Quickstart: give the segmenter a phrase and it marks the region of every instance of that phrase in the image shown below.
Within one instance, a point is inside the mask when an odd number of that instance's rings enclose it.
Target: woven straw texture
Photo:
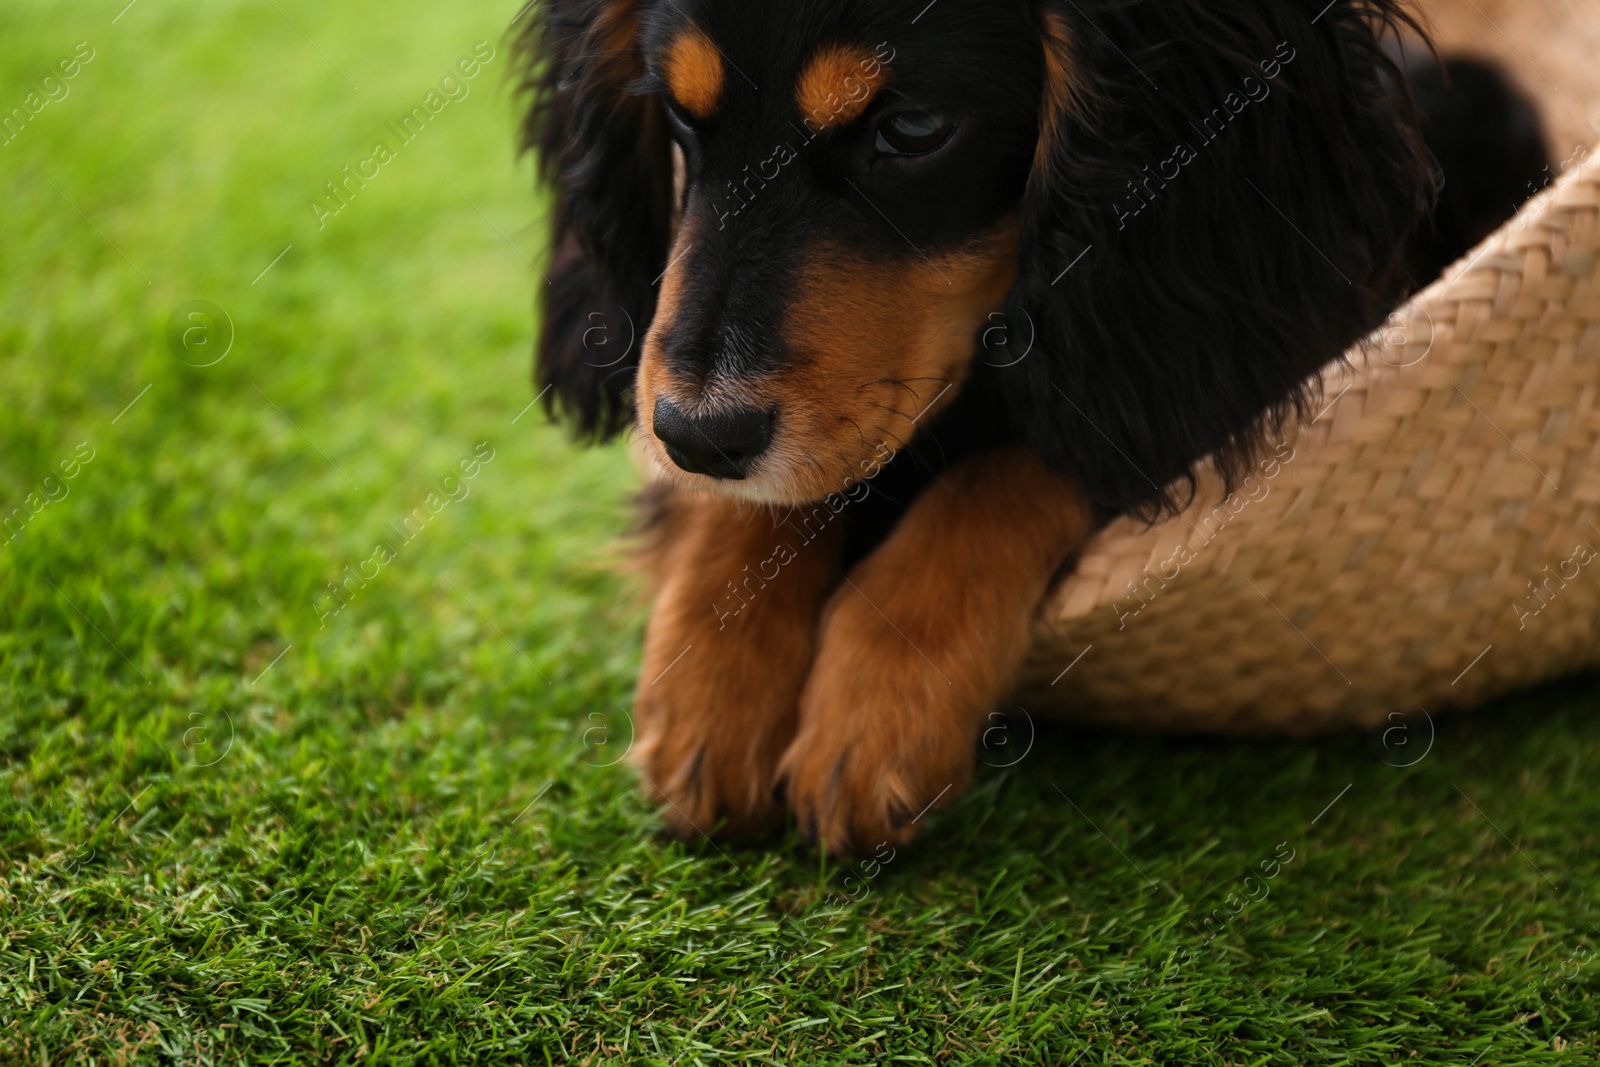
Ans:
[[[1343,365],[1325,371],[1320,413],[1285,432],[1286,441],[1227,502],[1209,477],[1194,507],[1153,529],[1122,519],[1101,533],[1047,604],[1020,699],[1027,709],[1091,720],[1193,730],[1302,732],[1382,722],[1389,714],[1471,703],[1600,663],[1600,158],[1568,158],[1559,180],[1510,223],[1404,307]],[[1482,47],[1514,68],[1525,87],[1546,100],[1555,143],[1579,143],[1597,77],[1594,45],[1564,57],[1501,34],[1516,58]],[[1520,15],[1550,39],[1558,52],[1572,43],[1558,34],[1559,11],[1533,3]],[[1470,17],[1440,4],[1431,12],[1447,44],[1459,47]],[[1553,77],[1577,91],[1552,93]],[[1498,33],[1477,5],[1468,11]]]

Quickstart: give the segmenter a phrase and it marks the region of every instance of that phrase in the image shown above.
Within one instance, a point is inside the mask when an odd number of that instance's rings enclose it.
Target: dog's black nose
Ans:
[[[771,413],[748,409],[701,416],[690,416],[664,397],[660,397],[655,407],[653,425],[655,435],[662,441],[671,460],[683,470],[723,479],[743,480],[755,460],[765,451],[771,441],[773,418]]]

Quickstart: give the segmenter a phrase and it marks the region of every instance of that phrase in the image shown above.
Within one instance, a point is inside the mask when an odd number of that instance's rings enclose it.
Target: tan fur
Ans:
[[[737,396],[723,396],[723,384],[673,380],[667,372],[659,338],[675,320],[686,279],[681,265],[667,270],[656,315],[642,352],[635,400],[646,443],[667,478],[689,487],[709,487],[711,479],[678,471],[650,430],[655,401],[663,392],[688,411],[713,409],[719,405],[777,408],[779,433],[747,483],[723,483],[717,488],[756,500],[788,506],[819,500],[872,476],[885,458],[904,446],[925,419],[954,398],[967,373],[975,341],[1002,304],[1015,278],[1018,230],[1014,217],[1001,225],[981,246],[927,261],[913,255],[902,263],[876,263],[832,246],[816,246],[796,284],[784,332],[792,359],[779,374],[739,384]],[[677,260],[694,241],[690,224],[683,227],[668,261]]]
[[[818,51],[803,73],[796,87],[796,102],[809,128],[816,132],[850,124],[863,114],[880,88],[888,79],[888,71],[879,56],[862,48],[832,44]]]
[[[757,829],[782,813],[772,796],[777,760],[794,735],[798,693],[813,660],[819,616],[838,579],[842,521],[807,530],[786,522],[786,516],[716,495],[664,488],[655,503],[655,535],[649,542],[649,563],[656,572],[658,595],[647,633],[636,703],[637,741],[631,755],[645,779],[646,791],[675,833],[686,836]]]
[[[980,247],[928,261],[914,256],[898,264],[875,263],[825,245],[814,250],[794,292],[785,332],[792,356],[791,366],[765,384],[780,410],[781,426],[770,455],[788,467],[787,500],[816,500],[871,475],[872,458],[901,450],[928,417],[954,399],[967,375],[977,337],[1002,305],[1015,278],[1018,230],[1009,220]]]
[[[982,455],[955,467],[915,502],[885,544],[854,570],[827,605],[819,654],[800,700],[800,732],[782,760],[788,796],[803,829],[831,852],[848,854],[906,840],[920,828],[919,812],[954,799],[971,778],[974,740],[985,715],[1011,691],[1029,645],[1032,620],[1058,567],[1092,530],[1092,515],[1079,494],[1029,450],[1020,447]]]
[[[680,105],[700,119],[710,118],[717,110],[724,87],[725,75],[721,56],[714,43],[701,31],[692,27],[681,32],[665,51],[663,70],[668,89]]]

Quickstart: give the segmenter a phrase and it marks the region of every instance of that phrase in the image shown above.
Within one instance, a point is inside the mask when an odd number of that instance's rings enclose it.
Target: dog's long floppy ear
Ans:
[[[580,437],[605,439],[625,428],[631,416],[628,400],[641,345],[655,307],[654,281],[664,269],[670,234],[673,180],[669,135],[659,102],[634,90],[646,73],[639,37],[643,0],[535,0],[517,40],[530,104],[523,132],[523,148],[537,152],[540,180],[554,200],[553,242],[536,363],[537,384],[552,415],[568,415]]]
[[[1044,458],[1085,486],[1102,509],[1152,518],[1183,506],[1195,491],[1190,464],[1210,454],[1232,491],[1286,416],[1313,403],[1305,380],[1380,322],[1405,290],[1399,250],[1435,194],[1433,168],[1375,34],[1401,23],[1419,33],[1397,0],[1332,0],[1282,0],[1246,0],[1220,6],[1195,0],[1039,0],[1048,76],[1040,143],[1025,200],[1019,276],[1008,309],[1014,329],[1031,320],[1036,345],[1029,357],[999,374],[1014,421]]]

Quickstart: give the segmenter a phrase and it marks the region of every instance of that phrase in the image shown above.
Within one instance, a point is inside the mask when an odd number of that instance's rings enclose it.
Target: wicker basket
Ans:
[[[1495,55],[1543,102],[1565,171],[1520,215],[1398,312],[1348,363],[1324,372],[1322,412],[1294,428],[1246,489],[1222,504],[1214,480],[1186,513],[1152,528],[1123,519],[1101,533],[1046,606],[1020,700],[1027,709],[1099,721],[1185,729],[1300,732],[1381,722],[1391,714],[1474,702],[1600,663],[1600,151],[1585,159],[1569,146],[1596,144],[1600,114],[1600,12],[1552,0],[1429,5],[1442,44]]]

